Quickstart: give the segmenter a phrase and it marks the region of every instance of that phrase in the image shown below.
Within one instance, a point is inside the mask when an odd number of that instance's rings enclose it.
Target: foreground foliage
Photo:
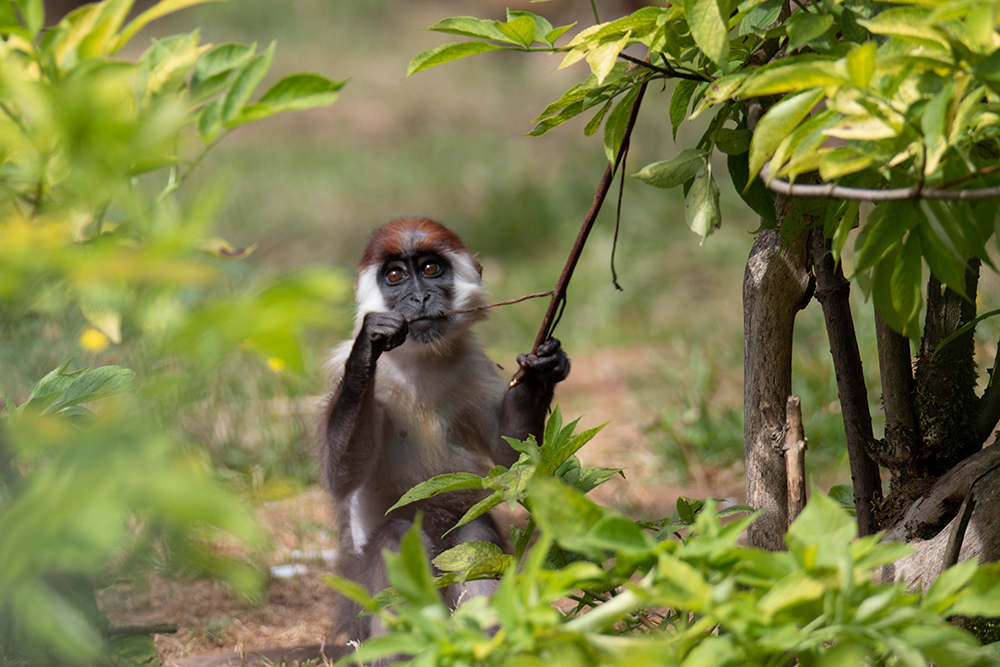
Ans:
[[[306,327],[330,321],[349,286],[336,274],[304,270],[253,294],[227,282],[225,260],[249,254],[209,234],[223,189],[210,186],[184,203],[174,195],[205,153],[234,128],[270,115],[332,103],[342,84],[310,73],[287,75],[253,100],[270,65],[274,46],[200,44],[198,30],[157,40],[134,62],[115,56],[148,22],[202,0],[163,0],[126,23],[133,0],[109,0],[80,7],[56,25],[45,29],[42,0],[0,0],[0,231],[0,340],[32,356],[51,330],[70,340],[78,335],[80,357],[134,362],[135,371],[115,365],[73,370],[69,359],[40,379],[28,396],[3,395],[0,425],[0,662],[14,664],[143,664],[155,653],[150,637],[114,634],[96,608],[94,589],[154,565],[164,571],[219,577],[250,598],[258,593],[263,573],[248,561],[222,557],[208,548],[211,540],[225,534],[250,545],[261,542],[262,534],[238,497],[216,479],[203,450],[176,437],[179,409],[206,396],[204,382],[232,355],[245,350],[276,368],[302,369],[300,335]],[[75,322],[80,334],[60,329]]]
[[[540,665],[544,664],[605,665],[669,664],[686,665],[835,665],[888,664],[958,666],[984,664],[997,657],[968,633],[945,620],[952,615],[995,615],[1000,588],[1000,565],[959,564],[942,574],[924,594],[901,583],[877,583],[881,567],[912,551],[906,544],[879,541],[879,535],[857,539],[857,525],[840,504],[817,491],[786,535],[787,551],[771,552],[737,545],[737,539],[755,517],[744,506],[719,510],[715,501],[695,502],[680,499],[674,516],[657,522],[635,522],[584,497],[593,480],[605,479],[617,471],[582,467],[574,454],[597,430],[573,436],[574,423],[562,428],[557,410],[548,423],[546,447],[540,449],[531,442],[515,443],[522,455],[509,471],[499,467],[480,480],[484,488],[496,488],[496,496],[530,509],[527,530],[511,529],[516,555],[505,555],[493,544],[472,542],[443,553],[431,563],[423,550],[418,524],[405,536],[399,555],[386,553],[392,589],[372,600],[352,582],[331,578],[330,583],[380,616],[392,632],[365,642],[346,662],[365,662],[385,655],[406,654],[413,665]],[[496,577],[501,582],[492,600],[477,596],[450,612],[437,589],[454,582]],[[471,488],[472,480],[446,475],[416,487],[402,503],[456,488]],[[736,514],[744,515],[725,524],[719,519]],[[528,547],[527,537],[535,532],[537,539]],[[518,482],[499,485],[500,478]]]

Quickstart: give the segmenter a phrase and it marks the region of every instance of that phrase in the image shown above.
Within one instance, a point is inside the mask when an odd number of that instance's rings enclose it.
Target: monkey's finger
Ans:
[[[540,357],[546,357],[552,355],[561,349],[561,342],[555,338],[548,338],[535,350],[535,354]]]

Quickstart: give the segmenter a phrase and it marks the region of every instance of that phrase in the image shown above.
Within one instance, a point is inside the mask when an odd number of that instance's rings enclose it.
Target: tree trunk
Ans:
[[[796,313],[807,303],[810,287],[808,233],[802,233],[791,243],[784,244],[779,228],[758,233],[747,261],[743,289],[745,359],[744,364],[744,421],[747,503],[763,513],[748,529],[748,541],[751,546],[772,550],[783,549],[783,537],[788,527],[788,493],[784,458],[780,450],[784,438],[785,406],[791,391],[792,337]],[[787,216],[790,203],[788,198],[779,196],[776,200],[779,224]]]

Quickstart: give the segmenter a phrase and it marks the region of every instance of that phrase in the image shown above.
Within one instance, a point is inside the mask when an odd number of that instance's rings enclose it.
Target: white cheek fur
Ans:
[[[388,309],[377,283],[378,270],[374,267],[369,267],[359,273],[356,295],[357,311],[355,326],[359,328],[365,315],[370,312],[384,312]]]

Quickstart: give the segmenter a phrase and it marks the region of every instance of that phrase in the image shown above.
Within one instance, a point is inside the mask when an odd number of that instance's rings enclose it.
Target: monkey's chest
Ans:
[[[443,410],[432,405],[420,405],[418,400],[412,410],[389,412],[385,421],[384,474],[375,473],[384,479],[398,480],[403,491],[433,476],[453,472],[468,472],[483,475],[493,466],[489,455],[491,444],[499,438],[498,417],[487,411],[477,410],[467,406],[459,410]]]

